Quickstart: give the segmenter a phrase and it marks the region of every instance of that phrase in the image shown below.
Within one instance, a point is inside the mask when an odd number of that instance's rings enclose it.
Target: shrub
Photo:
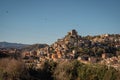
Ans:
[[[54,76],[55,80],[76,80],[78,76],[77,71],[78,66],[82,66],[81,65],[78,61],[74,60],[72,61],[69,62],[69,61],[60,62],[57,66],[54,72]]]
[[[53,80],[53,76],[52,76],[54,72],[55,66],[56,68],[57,63],[52,61],[46,61],[41,63],[41,68],[39,69],[30,68],[29,71],[30,75],[32,78],[32,80],[35,80],[33,79],[38,80]]]
[[[27,78],[28,78],[27,74],[28,75],[27,71],[23,62],[19,60],[18,60],[7,58],[3,59],[1,59],[0,62],[0,78],[4,80],[8,80],[9,79],[13,80],[18,79],[25,79],[27,75]],[[24,75],[25,75],[25,76],[24,77]]]

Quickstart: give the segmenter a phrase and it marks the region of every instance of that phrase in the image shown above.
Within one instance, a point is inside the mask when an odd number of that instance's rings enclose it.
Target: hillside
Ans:
[[[24,51],[27,51],[25,50],[29,51],[36,50],[40,48],[43,48],[49,45],[46,44],[35,44],[27,46],[21,49]]]

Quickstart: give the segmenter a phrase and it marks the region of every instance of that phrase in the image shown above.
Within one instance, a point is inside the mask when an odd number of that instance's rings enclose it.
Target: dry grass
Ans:
[[[2,80],[6,79],[6,80],[20,78],[26,71],[25,66],[23,62],[19,60],[12,59],[8,58],[3,58],[5,59],[1,59],[0,62],[0,79],[4,79]]]

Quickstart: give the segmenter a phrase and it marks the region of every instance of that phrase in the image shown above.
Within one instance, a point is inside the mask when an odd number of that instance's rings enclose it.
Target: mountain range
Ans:
[[[25,44],[17,43],[3,42],[0,42],[0,48],[14,48],[26,50],[32,50],[45,47],[49,45],[46,44],[31,44],[33,45],[29,44]]]
[[[0,48],[18,48],[18,49],[28,46],[28,44],[15,43],[5,42],[0,42]]]

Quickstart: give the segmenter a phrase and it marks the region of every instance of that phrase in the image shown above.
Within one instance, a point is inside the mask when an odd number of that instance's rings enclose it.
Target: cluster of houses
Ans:
[[[108,41],[115,42],[120,42],[120,35],[119,34],[113,35],[105,34],[103,34],[98,37],[93,38],[93,40],[91,41],[96,42],[110,42]]]
[[[50,46],[46,46],[48,47],[38,49],[35,51],[23,51],[22,54],[23,60],[26,64],[30,63],[30,65],[34,65],[34,63],[39,64],[44,61],[49,60],[57,61],[63,59],[75,59],[75,57],[77,53],[75,49],[71,49],[70,51],[70,47],[74,45],[75,46],[77,47],[78,41],[76,40],[80,40],[77,38],[81,38],[76,34],[78,33],[74,30],[70,31],[72,32],[68,32],[68,36],[67,34],[66,37],[63,39],[57,39],[59,40]]]
[[[0,48],[0,58],[7,58],[8,57],[18,59],[20,56],[20,50],[15,48]]]
[[[108,66],[109,67],[113,67],[117,70],[120,70],[120,56],[114,57],[116,56],[110,58],[106,58],[100,61],[100,64],[104,64]]]
[[[10,54],[15,53],[16,53],[17,49],[13,48],[8,49],[6,48],[0,48],[0,53],[5,53],[3,54],[12,53]]]
[[[58,61],[63,60],[67,60],[65,59],[69,60],[76,59],[84,63],[96,63],[101,60],[105,59],[109,57],[110,56],[105,53],[102,54],[100,59],[92,56],[86,55],[78,56],[81,54],[78,51],[78,49],[84,45],[85,47],[89,47],[89,45],[95,45],[92,43],[96,43],[96,41],[101,41],[94,38],[93,41],[85,39],[84,39],[80,36],[78,35],[76,30],[73,30],[69,32],[68,33],[63,39],[59,39],[54,43],[51,45],[44,48],[36,49],[38,50],[28,51],[23,51],[22,54],[23,61],[27,64],[25,65],[40,67],[41,63],[42,62],[48,60]],[[107,35],[101,35],[101,39],[105,41],[105,40],[109,39],[108,35],[109,36],[110,35],[105,34]],[[111,39],[113,40],[118,42],[119,43],[115,45],[118,47],[119,47],[120,43],[120,37],[119,39],[115,39],[111,37],[109,38]],[[119,51],[118,53],[120,53]]]

